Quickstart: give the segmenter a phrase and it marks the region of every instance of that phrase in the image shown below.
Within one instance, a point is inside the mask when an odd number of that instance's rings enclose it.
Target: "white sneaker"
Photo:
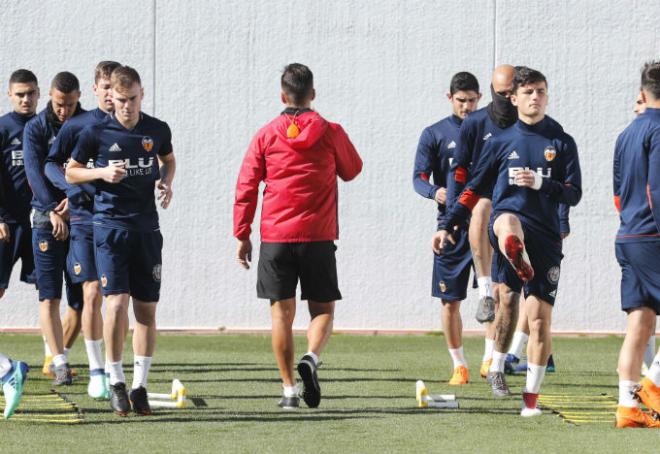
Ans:
[[[523,407],[520,414],[523,417],[532,417],[539,416],[543,413],[542,412],[539,408],[531,408]]]
[[[108,391],[107,380],[106,376],[103,372],[102,374],[92,375],[90,377],[88,387],[88,394],[92,399],[99,400],[107,400],[111,397]]]

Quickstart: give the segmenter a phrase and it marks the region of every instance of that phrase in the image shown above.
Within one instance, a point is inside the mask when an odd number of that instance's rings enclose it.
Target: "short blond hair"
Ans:
[[[127,66],[119,66],[113,70],[110,79],[112,88],[118,91],[126,90],[129,89],[136,83],[141,86],[141,81],[140,77],[138,73],[134,68]]]

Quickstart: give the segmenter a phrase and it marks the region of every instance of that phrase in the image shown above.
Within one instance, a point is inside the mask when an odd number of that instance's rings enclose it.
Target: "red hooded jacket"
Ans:
[[[251,142],[243,161],[237,183],[234,210],[234,236],[241,240],[248,239],[257,204],[259,183],[265,181],[261,218],[261,239],[265,242],[302,242],[338,240],[337,198],[337,175],[346,182],[356,177],[362,169],[362,161],[340,124],[330,123],[313,111],[307,111],[295,117],[285,113],[277,117],[258,132]],[[287,138],[287,130],[293,120],[301,132],[294,138]]]

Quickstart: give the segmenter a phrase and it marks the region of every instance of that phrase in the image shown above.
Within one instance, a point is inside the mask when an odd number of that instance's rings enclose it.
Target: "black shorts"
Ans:
[[[658,258],[660,254],[660,241],[637,242],[615,243],[616,256],[622,270],[621,287],[621,309],[627,312],[633,309],[643,307],[649,307],[655,310],[656,314],[660,314],[660,262]]]
[[[22,262],[21,265],[20,280],[24,282],[32,284],[36,283],[36,275],[32,245],[32,240],[31,227],[29,223],[16,224],[14,223],[7,224],[10,231],[10,242],[0,241],[0,288],[4,289],[8,288],[9,282],[13,267],[20,258]]]
[[[274,300],[281,300],[295,297],[297,284],[300,278],[301,292],[301,299],[319,302],[331,302],[342,298],[338,285],[335,253],[336,247],[333,241],[321,241],[319,242],[289,243],[261,243],[258,265],[258,271],[257,294],[259,298]]]
[[[432,296],[448,301],[461,301],[466,299],[467,291],[470,281],[470,271],[473,267],[472,262],[472,257],[468,237],[468,233],[466,229],[459,229],[452,234],[456,244],[448,243],[442,254],[434,254],[434,261],[432,283]]]
[[[95,246],[96,266],[104,296],[119,294],[129,294],[134,298],[143,302],[158,302],[160,298],[163,238],[160,231],[129,231],[94,224],[93,231]]]
[[[488,231],[491,244],[494,249],[494,267],[492,271],[493,281],[504,284],[517,293],[524,289],[524,298],[533,295],[553,306],[556,298],[560,272],[561,261],[563,258],[561,240],[554,240],[536,227],[520,220],[524,235],[524,242],[534,273],[533,279],[526,283],[520,280],[512,266],[504,255],[500,252],[497,237],[493,230],[494,221],[501,213],[492,218]]]

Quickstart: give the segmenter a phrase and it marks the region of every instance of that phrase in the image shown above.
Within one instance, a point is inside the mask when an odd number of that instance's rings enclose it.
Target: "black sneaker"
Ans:
[[[495,299],[489,296],[486,296],[479,299],[477,310],[475,317],[479,323],[492,322],[495,318]]]
[[[125,383],[119,382],[114,385],[110,385],[110,403],[111,407],[117,415],[122,416],[127,416],[131,408],[126,389]]]
[[[487,380],[491,385],[492,392],[495,397],[505,397],[511,395],[511,393],[506,382],[504,372],[489,372]]]
[[[66,363],[61,366],[57,367],[53,367],[52,372],[54,373],[55,377],[52,383],[55,386],[72,385],[73,381],[72,371],[68,363]]]
[[[148,400],[147,391],[144,387],[140,386],[139,388],[131,390],[130,395],[130,399],[134,412],[139,415],[146,416],[152,415],[152,411],[149,404]]]
[[[304,355],[298,363],[297,369],[303,383],[302,397],[308,407],[315,408],[319,406],[321,398],[321,391],[317,376],[317,366],[312,357],[308,355]]]
[[[291,410],[299,408],[300,402],[300,398],[296,396],[290,397],[283,396],[278,403],[278,406],[283,409],[287,410]]]

